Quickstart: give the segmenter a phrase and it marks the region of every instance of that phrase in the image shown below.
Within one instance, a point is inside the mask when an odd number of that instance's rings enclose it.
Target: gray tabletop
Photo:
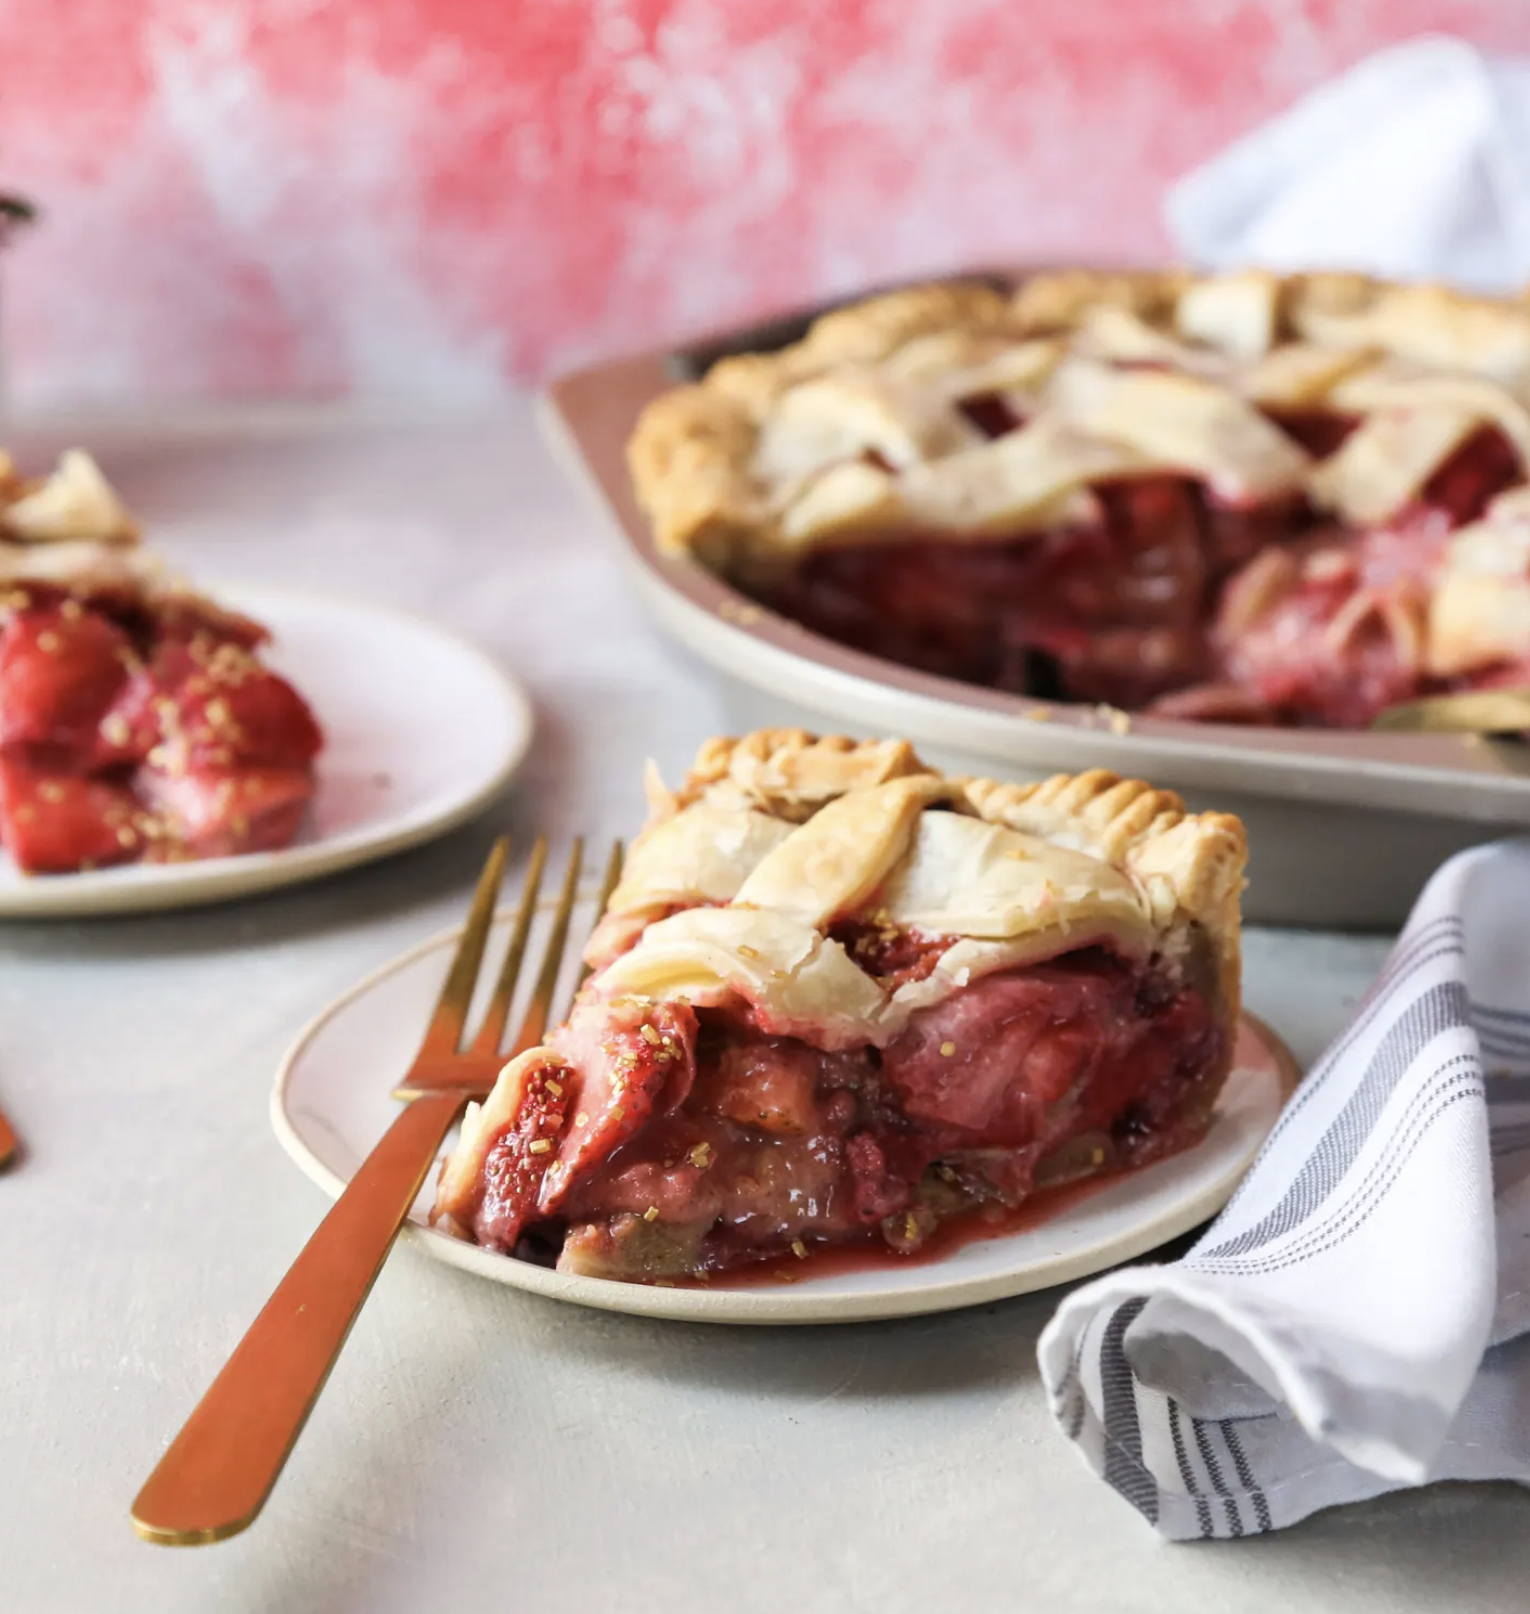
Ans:
[[[475,639],[522,675],[537,702],[538,740],[520,780],[478,825],[393,861],[285,894],[176,916],[0,926],[0,1096],[30,1148],[0,1184],[0,1608],[22,1614],[357,1610],[614,1611],[1194,1610],[1523,1608],[1530,1583],[1530,1499],[1508,1486],[1441,1487],[1326,1515],[1275,1538],[1168,1548],[1083,1465],[1047,1419],[1033,1355],[1055,1293],[926,1320],[814,1330],[714,1330],[585,1312],[490,1285],[402,1249],[390,1260],[267,1511],[249,1533],[217,1548],[171,1551],[138,1543],[127,1521],[129,1499],[323,1211],[326,1201],[283,1155],[265,1119],[269,1084],[284,1047],[307,1017],[374,966],[457,916],[491,834],[504,827],[627,832],[640,814],[639,765],[650,754],[672,773],[727,717],[707,675],[656,638],[609,564],[592,516],[540,447],[527,408],[494,420],[349,422],[262,412],[247,420],[93,428],[89,439],[164,549],[206,578],[276,579],[346,591],[426,612]],[[1381,938],[1255,933],[1249,943],[1248,1000],[1309,1060],[1340,1025],[1386,950]],[[11,434],[26,463],[63,439],[41,428]]]

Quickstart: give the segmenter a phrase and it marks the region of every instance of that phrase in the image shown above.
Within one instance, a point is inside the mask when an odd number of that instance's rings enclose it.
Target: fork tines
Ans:
[[[542,950],[542,960],[514,1040],[508,1050],[502,1046],[535,915],[544,904],[539,899],[548,857],[547,837],[539,837],[533,847],[506,950],[478,1028],[467,1040],[467,1025],[509,856],[509,840],[497,840],[482,871],[465,926],[412,1071],[394,1095],[407,1098],[438,1088],[482,1085],[484,1065],[496,1065],[539,1043],[554,1019],[553,1008],[583,865],[584,839],[574,838]],[[597,920],[618,880],[624,851],[619,841],[612,845],[594,907]],[[577,991],[590,972],[581,966],[572,990]]]

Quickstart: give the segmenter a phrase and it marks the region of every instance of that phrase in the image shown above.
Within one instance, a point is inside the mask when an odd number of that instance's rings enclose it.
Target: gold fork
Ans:
[[[506,1059],[540,1042],[549,1020],[577,890],[583,843],[574,841],[532,996],[508,1055],[500,1049],[547,859],[545,839],[535,845],[506,953],[481,1025],[465,1047],[464,1033],[508,855],[507,840],[494,845],[480,877],[465,928],[415,1061],[398,1091],[411,1098],[335,1203],[158,1464],[131,1506],[133,1526],[145,1540],[168,1545],[204,1544],[234,1536],[254,1521],[276,1482],[379,1271],[450,1128],[468,1101],[486,1096]],[[614,845],[596,911],[602,912],[621,867],[621,844]]]

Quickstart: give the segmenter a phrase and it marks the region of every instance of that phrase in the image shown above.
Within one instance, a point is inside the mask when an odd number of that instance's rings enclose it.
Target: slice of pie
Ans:
[[[259,659],[268,630],[184,587],[141,545],[135,525],[89,455],[70,450],[48,479],[25,481],[0,452],[0,839],[16,866],[26,873],[65,873],[141,859],[171,861],[281,848],[295,837],[312,796],[322,733],[303,697]]]
[[[441,1175],[435,1216],[459,1236],[573,1273],[629,1280],[703,1278],[838,1248],[912,1255],[941,1230],[992,1232],[1037,1189],[1141,1165],[1200,1140],[1229,1067],[1239,1006],[1243,825],[1225,814],[1188,815],[1177,796],[1100,771],[1023,786],[939,775],[901,741],[855,743],[790,730],[709,742],[677,792],[651,785],[651,814],[586,952],[593,971],[566,1024],[506,1067],[484,1105],[471,1107]]]
[[[1530,683],[1530,548],[1525,541],[1530,451],[1530,304],[1333,274],[1282,277],[1251,271],[1210,276],[1170,273],[1040,275],[1010,292],[972,283],[915,287],[828,314],[785,349],[728,358],[648,406],[628,448],[635,488],[665,552],[692,555],[768,606],[837,641],[928,672],[1020,692],[1215,721],[1361,727],[1391,702],[1457,689]]]

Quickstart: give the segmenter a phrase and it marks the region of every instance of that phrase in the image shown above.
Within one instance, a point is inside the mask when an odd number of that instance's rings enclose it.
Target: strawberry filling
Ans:
[[[1456,686],[1429,676],[1422,655],[1425,609],[1449,533],[1480,517],[1492,498],[1523,478],[1516,451],[1498,429],[1483,426],[1428,479],[1411,504],[1382,526],[1365,531],[1325,526],[1303,496],[1237,506],[1189,479],[1156,474],[1094,487],[1097,517],[1087,524],[990,543],[897,538],[810,553],[791,575],[761,591],[766,604],[837,642],[933,674],[1040,697],[1102,702],[1184,719],[1336,727],[1362,727],[1388,704]],[[1335,451],[1356,424],[1350,417],[1307,411],[1272,416],[1290,436],[1319,457]],[[1337,558],[1250,615],[1248,578],[1267,583],[1270,557],[1302,560],[1317,548]],[[997,397],[966,402],[967,416],[993,437],[1021,423]],[[1496,666],[1464,682],[1484,686],[1504,680]]]
[[[0,837],[16,866],[28,873],[67,872],[140,858],[199,858],[283,847],[297,835],[313,793],[312,765],[324,738],[303,697],[259,660],[256,650],[267,634],[258,624],[188,595],[152,603],[110,593],[76,598],[56,587],[29,587],[11,594],[0,627]]]
[[[1092,525],[999,543],[887,542],[813,553],[768,601],[778,609],[839,642],[930,672],[1006,689],[1140,703],[1206,674],[1204,627],[1207,593],[1221,573],[1205,544],[1192,486],[1174,478],[1146,478],[1099,488],[1100,519]]]
[[[61,606],[17,610],[0,636],[0,746],[8,752],[28,751],[39,760],[48,757],[64,767],[90,768],[98,759],[99,726],[128,680],[135,656],[130,636],[108,617],[65,603]]]
[[[1132,961],[1091,946],[1048,962],[997,972],[916,1013],[888,1045],[828,1052],[799,1037],[767,1036],[741,1001],[707,1009],[587,995],[557,1045],[563,1094],[555,1159],[526,1186],[527,1128],[546,1136],[545,1117],[529,1096],[488,1149],[476,1206],[466,1218],[480,1244],[600,1275],[624,1278],[726,1272],[828,1247],[911,1253],[943,1223],[1022,1203],[1038,1185],[1135,1166],[1192,1143],[1202,1134],[1226,1061],[1225,1038],[1205,997],[1160,961]],[[907,961],[943,949],[916,941],[886,954]]]

